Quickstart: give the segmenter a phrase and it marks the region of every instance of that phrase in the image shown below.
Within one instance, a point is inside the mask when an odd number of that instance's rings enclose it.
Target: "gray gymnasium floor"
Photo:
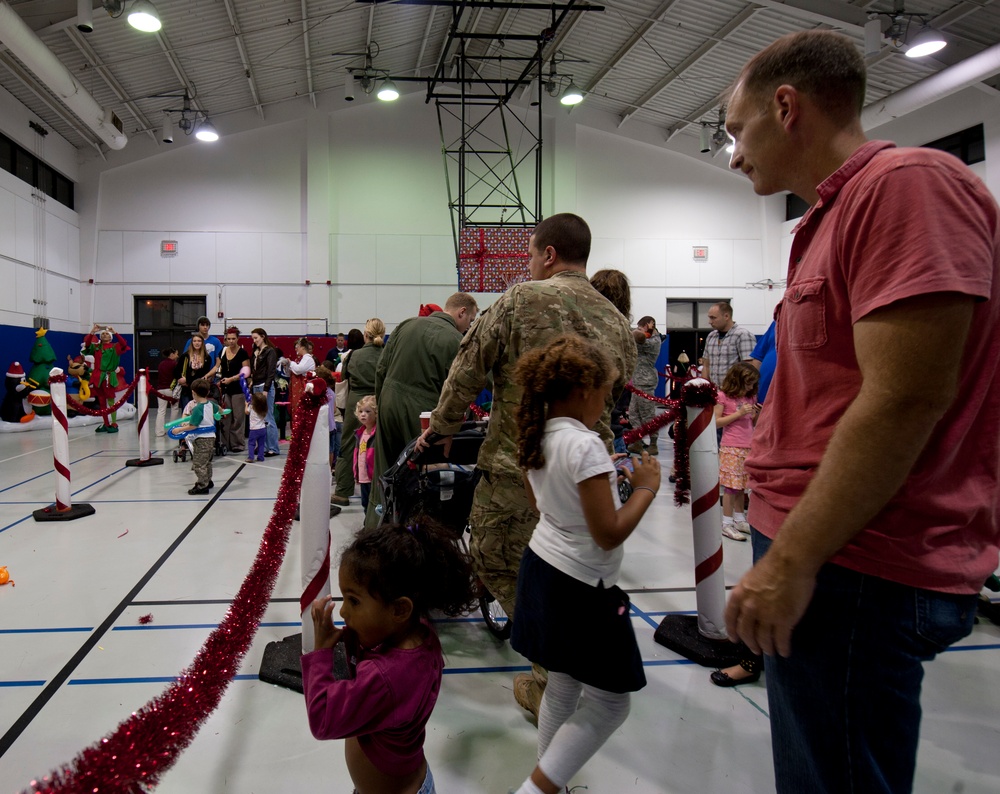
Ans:
[[[171,461],[172,446],[160,446],[164,466],[126,469],[125,461],[139,455],[134,422],[126,422],[117,436],[95,435],[92,427],[70,428],[73,500],[92,504],[97,514],[71,522],[35,523],[31,512],[54,501],[50,433],[0,433],[0,559],[17,585],[0,587],[0,780],[7,791],[19,790],[111,731],[134,710],[161,692],[190,661],[227,609],[251,563],[272,509],[284,457],[246,465],[239,455],[215,460],[215,488],[209,497],[187,496],[193,480],[189,465]],[[773,791],[766,692],[763,683],[723,690],[710,684],[707,672],[652,641],[653,629],[666,613],[695,610],[689,510],[675,508],[665,489],[626,546],[622,585],[633,594],[634,623],[647,667],[648,686],[634,698],[630,719],[573,781],[574,792],[654,794]],[[351,791],[340,744],[311,738],[299,694],[260,682],[256,675],[265,643],[298,631],[299,568],[297,523],[275,593],[255,642],[222,703],[159,786],[164,793]],[[437,624],[448,664],[439,702],[429,724],[426,750],[441,794],[504,793],[521,782],[535,762],[535,729],[512,699],[511,677],[527,663],[507,646],[494,641],[475,616]],[[1000,627],[982,622],[964,642],[929,666],[924,689],[924,717],[916,792],[996,793],[1000,787]],[[726,583],[733,584],[750,563],[749,544],[725,540]],[[335,549],[343,545],[362,518],[358,501],[331,522]]]

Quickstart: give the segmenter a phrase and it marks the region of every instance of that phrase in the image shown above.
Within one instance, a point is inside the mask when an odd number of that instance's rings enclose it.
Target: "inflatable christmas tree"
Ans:
[[[46,337],[47,329],[39,328],[36,332],[36,341],[30,353],[30,360],[32,365],[25,380],[29,390],[28,400],[35,412],[41,415],[47,415],[50,411],[48,396],[48,384],[49,374],[56,361],[56,357],[53,349]]]

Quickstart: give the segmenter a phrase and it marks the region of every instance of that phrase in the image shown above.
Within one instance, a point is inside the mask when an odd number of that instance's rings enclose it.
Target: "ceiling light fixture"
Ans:
[[[206,118],[198,126],[195,135],[196,138],[204,142],[216,142],[219,138],[219,134],[212,123]]]
[[[926,56],[937,52],[945,47],[947,43],[941,33],[925,25],[911,40],[905,54],[908,58],[917,58]]]
[[[571,81],[560,98],[560,103],[564,105],[571,106],[578,104],[583,101],[584,97],[582,91]]]
[[[391,79],[386,78],[377,94],[377,99],[388,102],[393,101],[399,98],[399,92]]]
[[[160,30],[162,26],[161,20],[155,7],[150,0],[136,0],[128,14],[128,21],[130,25],[138,30],[145,32],[155,32]]]
[[[865,56],[870,57],[878,53],[883,40],[888,40],[894,47],[905,52],[906,56],[910,58],[924,57],[942,49],[947,43],[941,33],[928,26],[928,15],[920,13],[911,13],[904,9],[903,0],[894,0],[893,11],[872,12],[865,26]],[[889,20],[887,26],[882,30],[885,20]],[[919,29],[914,25],[919,23]]]

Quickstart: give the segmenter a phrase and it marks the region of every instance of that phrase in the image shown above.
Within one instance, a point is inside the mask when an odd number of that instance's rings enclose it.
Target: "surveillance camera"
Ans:
[[[345,80],[345,93],[344,97],[345,101],[353,101],[355,98],[354,81],[355,83],[354,77],[352,73],[349,72]]]

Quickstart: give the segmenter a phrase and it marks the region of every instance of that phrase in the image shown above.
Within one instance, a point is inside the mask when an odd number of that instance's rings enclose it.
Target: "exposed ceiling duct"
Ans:
[[[122,128],[122,123],[112,110],[103,108],[14,11],[5,0],[0,0],[0,42],[30,70],[60,100],[91,130],[112,149],[121,150],[129,141]]]
[[[872,129],[930,104],[975,84],[1000,72],[1000,43],[985,50],[867,106],[862,112],[862,125],[865,130]]]

